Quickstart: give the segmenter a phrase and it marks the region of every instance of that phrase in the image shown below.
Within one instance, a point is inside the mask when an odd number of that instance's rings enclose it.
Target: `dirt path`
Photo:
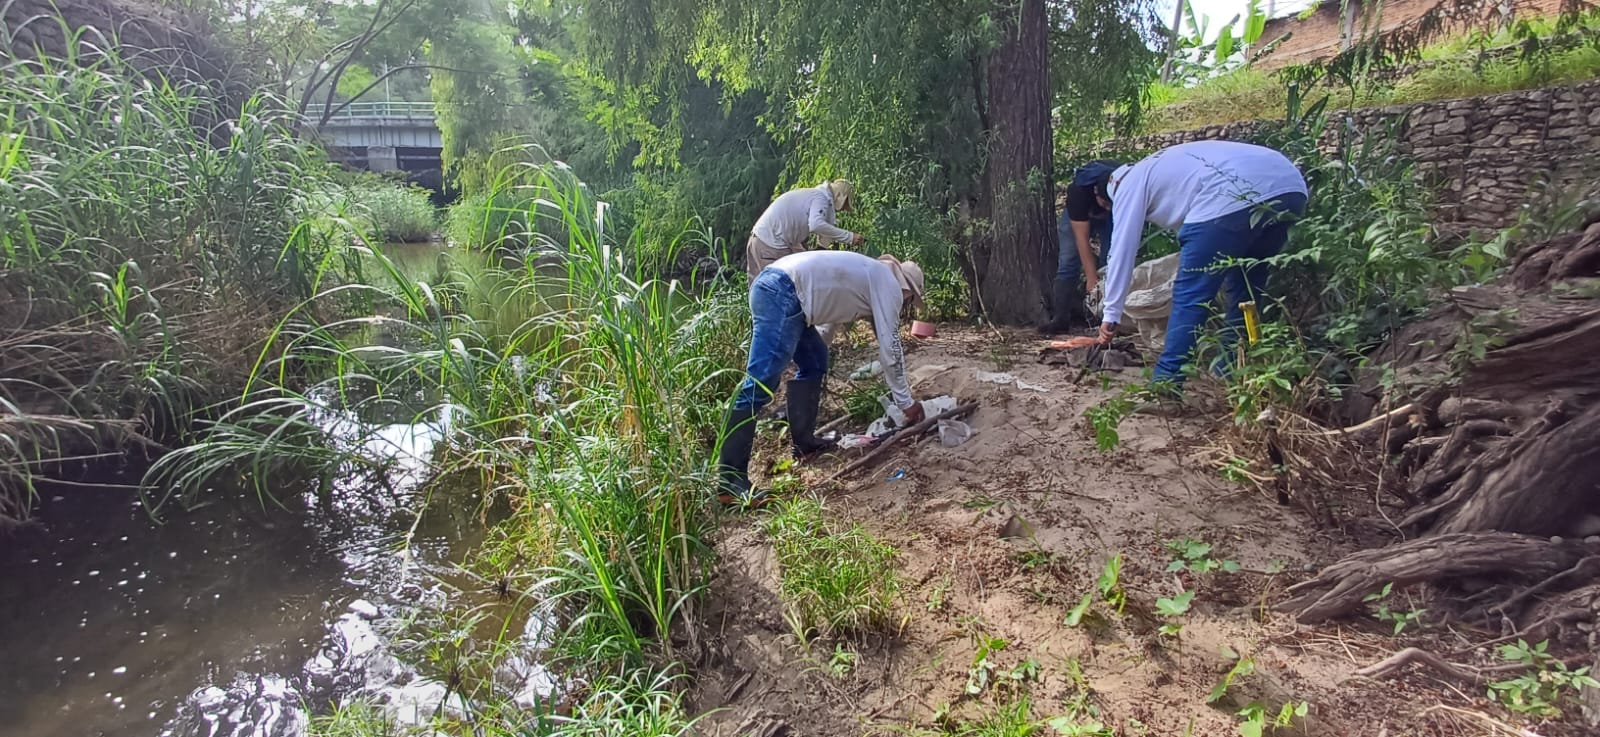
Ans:
[[[1093,715],[1116,735],[1235,735],[1245,703],[1308,703],[1310,715],[1284,734],[1459,734],[1439,714],[1423,714],[1440,696],[1411,693],[1406,686],[1352,679],[1351,672],[1399,648],[1372,627],[1332,627],[1310,632],[1268,608],[1284,587],[1340,552],[1294,510],[1223,479],[1196,455],[1207,445],[1206,424],[1134,415],[1121,424],[1121,443],[1111,453],[1098,450],[1083,418],[1084,410],[1115,394],[1093,378],[1075,386],[1076,369],[1040,364],[1033,354],[1044,344],[1017,336],[1013,356],[997,355],[995,335],[956,331],[917,346],[909,359],[920,399],[945,394],[981,405],[968,421],[977,434],[962,446],[947,449],[930,439],[898,449],[826,499],[830,515],[862,524],[897,549],[905,586],[898,634],[843,643],[860,654],[848,674],[829,673],[837,642],[801,647],[783,620],[777,595],[777,567],[758,527],[748,517],[731,520],[717,544],[721,561],[712,592],[713,653],[699,671],[692,706],[711,713],[700,724],[706,735],[784,734],[830,736],[935,732],[941,720],[971,721],[1026,700],[1033,720],[1076,713],[1083,722]],[[1212,560],[1237,562],[1239,571],[1174,575],[1168,542],[1186,537],[1213,545]],[[1100,598],[1096,583],[1107,560],[1118,554],[1124,560],[1119,583],[1128,600],[1121,614]],[[968,694],[979,643],[1006,641],[989,659],[992,685]],[[1157,613],[1156,598],[1178,594],[1180,584],[1196,591],[1190,612],[1174,618]],[[1234,653],[1255,665],[1213,706],[1206,698],[1235,663]],[[975,373],[1001,369],[1042,390],[979,381]],[[861,450],[805,470],[807,480],[822,480]],[[1077,627],[1064,623],[1070,610],[1091,592],[1096,601]],[[1181,624],[1177,637],[1161,635],[1161,624]],[[1138,380],[1130,368],[1115,383]]]

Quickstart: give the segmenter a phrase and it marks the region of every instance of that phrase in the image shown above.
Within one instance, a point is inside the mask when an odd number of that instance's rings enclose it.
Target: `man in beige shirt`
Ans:
[[[747,271],[752,281],[768,266],[782,257],[804,251],[806,240],[814,234],[824,244],[836,243],[861,244],[865,240],[861,235],[836,227],[837,212],[849,212],[853,206],[853,187],[848,180],[839,179],[822,185],[789,191],[775,199],[756,222],[747,244],[746,261]]]

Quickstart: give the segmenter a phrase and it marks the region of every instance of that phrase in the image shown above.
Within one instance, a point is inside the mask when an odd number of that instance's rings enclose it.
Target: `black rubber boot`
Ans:
[[[1081,302],[1081,297],[1074,296],[1078,293],[1076,281],[1057,279],[1052,284],[1051,321],[1040,327],[1040,332],[1050,335],[1068,332],[1071,328],[1074,302]]]
[[[768,501],[768,494],[764,491],[753,489],[748,474],[748,469],[756,434],[755,410],[746,409],[731,409],[725,419],[723,440],[718,457],[719,491],[718,498],[721,503],[731,506],[760,507]]]
[[[837,448],[837,442],[816,439],[815,434],[823,384],[820,380],[804,381],[790,380],[787,384],[787,415],[793,447],[793,456],[798,460],[804,460],[818,454],[832,451]]]

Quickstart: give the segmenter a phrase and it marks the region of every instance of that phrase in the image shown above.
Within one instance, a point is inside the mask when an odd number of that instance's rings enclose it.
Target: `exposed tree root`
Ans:
[[[1479,668],[1452,663],[1430,652],[1414,647],[1406,648],[1383,660],[1355,671],[1353,675],[1369,678],[1383,678],[1413,663],[1424,665],[1463,684],[1470,685],[1479,685],[1486,681],[1489,676],[1524,670],[1528,667],[1520,663],[1516,663]]]
[[[1586,553],[1583,545],[1571,542],[1553,543],[1550,539],[1509,533],[1481,532],[1438,535],[1353,554],[1321,571],[1315,578],[1289,587],[1290,599],[1278,605],[1281,610],[1294,612],[1301,623],[1321,622],[1361,608],[1363,596],[1380,590],[1387,583],[1399,587],[1421,582],[1481,576],[1507,576],[1525,579],[1543,579],[1573,566]]]

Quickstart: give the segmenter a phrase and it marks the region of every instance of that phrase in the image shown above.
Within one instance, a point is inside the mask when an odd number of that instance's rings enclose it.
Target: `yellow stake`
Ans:
[[[1250,344],[1254,344],[1260,341],[1260,327],[1255,301],[1245,301],[1238,304],[1243,314],[1248,340]]]

